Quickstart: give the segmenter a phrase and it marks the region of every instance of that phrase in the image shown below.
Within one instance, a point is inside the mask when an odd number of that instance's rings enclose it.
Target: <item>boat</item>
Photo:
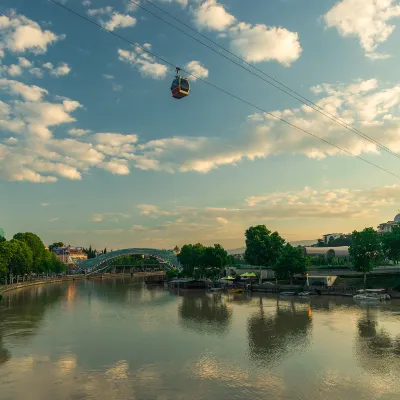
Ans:
[[[295,294],[295,292],[291,291],[285,291],[278,293],[282,296],[294,296]]]
[[[242,294],[246,291],[242,288],[234,288],[232,289],[228,289],[228,293],[233,294]]]
[[[353,296],[354,301],[355,300],[367,302],[378,302],[382,301],[389,300],[391,299],[390,295],[384,293],[384,289],[367,289],[363,290],[359,290],[357,294]]]
[[[305,292],[306,291],[302,292],[299,292],[297,295],[301,297],[306,297],[310,296],[310,292]]]

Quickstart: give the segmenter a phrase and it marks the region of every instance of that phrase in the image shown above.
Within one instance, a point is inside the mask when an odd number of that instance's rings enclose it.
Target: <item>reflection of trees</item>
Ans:
[[[356,338],[356,345],[355,347],[358,360],[362,367],[375,373],[382,373],[387,374],[391,372],[400,373],[400,334],[396,337],[391,336],[387,331],[380,327],[374,317],[368,310],[366,315],[358,321],[358,334]]]
[[[55,285],[42,285],[20,290],[13,291],[4,295],[0,309],[0,365],[8,361],[11,356],[9,350],[4,347],[3,338],[12,334],[11,338],[23,338],[34,334],[42,321],[47,308],[53,305],[61,299],[67,289],[67,286]]]
[[[222,334],[228,331],[231,321],[231,313],[223,302],[219,296],[208,297],[204,296],[199,297],[187,294],[183,296],[183,298],[178,310],[181,323],[185,329],[187,328],[203,334]]]
[[[250,357],[253,361],[269,363],[277,361],[285,356],[289,352],[307,344],[308,338],[311,328],[311,310],[305,305],[298,309],[293,301],[283,306],[279,304],[279,300],[277,300],[276,311],[276,315],[265,315],[263,308],[263,299],[260,297],[260,309],[248,319],[248,327],[249,353]]]

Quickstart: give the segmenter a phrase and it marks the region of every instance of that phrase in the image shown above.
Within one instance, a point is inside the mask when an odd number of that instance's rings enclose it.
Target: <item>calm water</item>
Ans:
[[[354,304],[352,299],[319,298],[295,301],[255,296],[209,296],[202,294],[174,295],[160,288],[149,290],[130,280],[87,281],[40,286],[9,293],[0,304],[0,400],[17,399],[39,400],[78,399],[114,400],[137,399],[143,400],[252,399],[319,400],[400,399],[400,302],[393,302],[374,308],[362,308]]]

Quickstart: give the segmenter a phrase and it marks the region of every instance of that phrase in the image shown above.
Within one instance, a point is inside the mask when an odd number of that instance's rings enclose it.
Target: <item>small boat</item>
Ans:
[[[305,292],[306,291],[302,292],[299,292],[297,295],[301,297],[306,297],[310,296],[310,292]]]
[[[228,289],[228,293],[233,294],[242,294],[246,291],[244,289],[240,288],[235,288],[231,289]]]
[[[278,293],[282,296],[294,296],[295,294],[295,292],[289,291],[286,291]]]
[[[378,302],[388,300],[392,299],[391,298],[389,294],[383,293],[384,289],[368,289],[364,290],[359,290],[357,294],[353,296],[353,299],[356,300],[366,302]]]

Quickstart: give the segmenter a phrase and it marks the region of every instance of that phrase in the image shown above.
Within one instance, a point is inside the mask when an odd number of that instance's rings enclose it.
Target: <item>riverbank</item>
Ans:
[[[32,286],[47,284],[65,282],[77,280],[90,279],[95,279],[124,278],[132,277],[130,273],[116,273],[114,274],[108,273],[106,274],[89,276],[85,275],[80,275],[66,276],[61,278],[57,278],[43,279],[35,281],[22,282],[5,286],[0,286],[0,295],[7,292]],[[133,276],[140,277],[151,276],[156,275],[160,275],[160,272],[140,272],[138,273],[134,273]]]
[[[0,295],[9,291],[14,290],[21,289],[27,287],[40,285],[53,283],[57,283],[67,281],[72,281],[81,279],[85,279],[85,275],[77,275],[73,276],[68,276],[61,278],[57,278],[43,279],[35,281],[22,282],[5,286],[0,286]]]

